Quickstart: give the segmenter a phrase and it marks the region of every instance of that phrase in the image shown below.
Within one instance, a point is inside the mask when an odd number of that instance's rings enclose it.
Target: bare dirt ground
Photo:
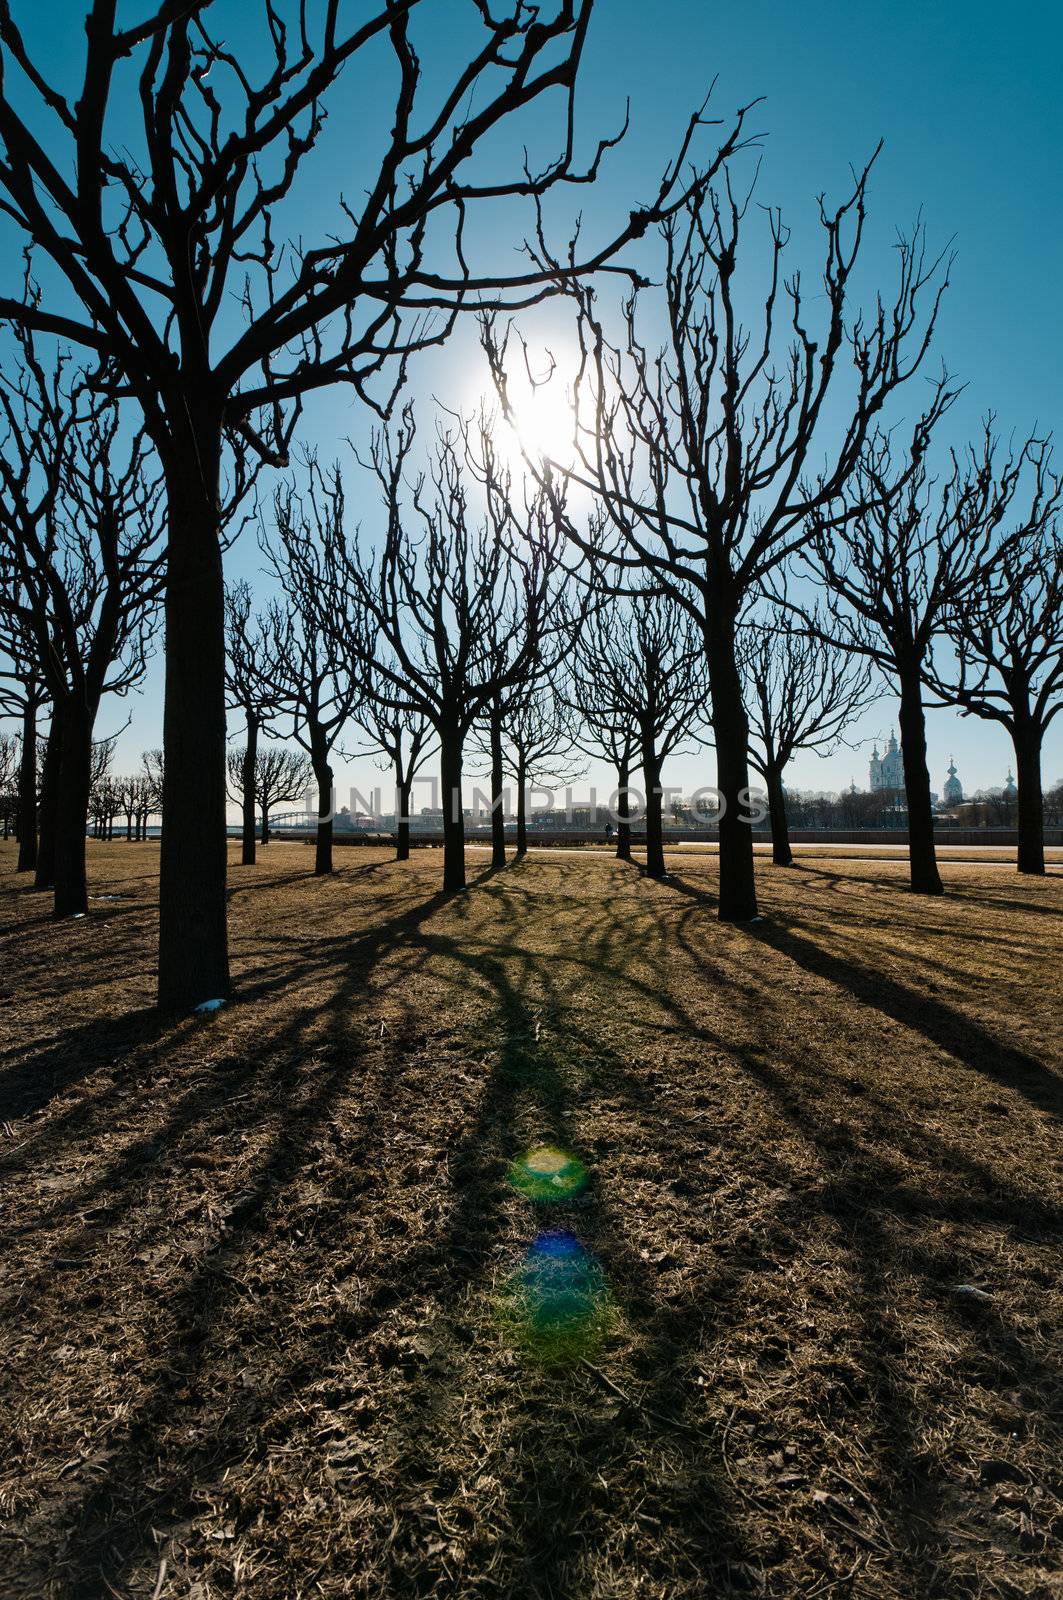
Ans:
[[[307,846],[273,843],[259,866],[230,874],[236,1002],[212,1018],[159,1019],[151,1010],[157,846],[93,846],[91,917],[59,926],[0,855],[0,1110],[5,1351],[0,1374],[0,1594],[7,1600],[468,1596],[547,1600],[699,1600],[703,1597],[1046,1597],[1063,1595],[1060,1346],[1063,881],[950,862],[940,902],[908,895],[902,861],[802,859],[788,872],[757,862],[765,921],[736,929],[715,921],[716,860],[684,853],[663,885],[599,855],[532,858],[493,875],[474,854],[469,892],[444,899],[433,851],[400,866],[378,850],[342,851],[334,880],[315,881]],[[524,1342],[505,1308],[511,1274],[540,1227],[571,1232],[598,1260],[610,1303],[594,1343],[555,1363]],[[513,1157],[544,1141],[576,1153],[589,1173],[585,1192],[548,1209],[506,1181]]]

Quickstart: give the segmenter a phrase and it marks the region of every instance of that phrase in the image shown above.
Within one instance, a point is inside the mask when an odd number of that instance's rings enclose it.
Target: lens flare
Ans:
[[[532,1201],[547,1202],[571,1199],[583,1190],[587,1181],[586,1170],[577,1157],[554,1146],[542,1145],[529,1151],[512,1163],[509,1173],[510,1183]]]
[[[609,1322],[609,1303],[603,1271],[597,1261],[570,1232],[556,1230],[539,1233],[509,1282],[506,1304],[519,1341],[539,1359],[549,1363],[572,1362],[588,1356],[602,1338]]]

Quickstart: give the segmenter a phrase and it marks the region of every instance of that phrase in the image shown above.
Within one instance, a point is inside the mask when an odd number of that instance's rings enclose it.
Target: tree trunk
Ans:
[[[260,842],[264,845],[268,844],[270,836],[269,831],[269,822],[270,802],[268,796],[263,795],[261,803],[262,808]]]
[[[900,678],[900,717],[901,747],[908,818],[910,864],[910,885],[913,892],[930,895],[941,895],[943,888],[936,861],[930,779],[926,749],[925,715],[921,693],[921,677],[917,667],[902,671]]]
[[[660,763],[657,756],[651,731],[642,733],[642,770],[645,793],[646,871],[648,876],[658,879],[666,877],[663,838],[662,796],[660,790]]]
[[[36,702],[28,702],[23,711],[21,756],[19,774],[18,805],[18,825],[19,847],[16,872],[35,871],[38,861],[36,759]],[[38,883],[36,887],[47,887]]]
[[[765,778],[768,800],[774,864],[787,867],[793,865],[793,855],[790,843],[785,801],[785,793],[782,778],[782,768],[773,762],[766,765]]]
[[[163,813],[165,821],[160,851],[159,1002],[162,1007],[186,1008],[230,994],[226,906],[227,835],[226,831],[224,590],[219,535],[219,486],[221,417],[201,419],[194,439],[186,435],[172,450],[167,472],[168,550],[164,720]],[[177,418],[177,427],[189,427],[187,418]]]
[[[412,777],[404,773],[401,763],[396,762],[396,792],[399,814],[396,820],[397,832],[396,861],[407,861],[410,857],[410,827],[409,812],[412,788]]]
[[[630,784],[630,765],[626,758],[618,764],[618,799],[617,814],[618,818],[616,859],[631,863],[632,853],[629,788]]]
[[[242,865],[255,865],[256,859],[255,770],[259,730],[259,719],[253,712],[248,711],[245,755],[241,772],[242,790]]]
[[[126,836],[127,842],[132,842],[133,838],[133,814],[130,812],[126,812]]]
[[[528,853],[527,832],[527,771],[524,755],[518,751],[516,771],[517,801],[516,824],[516,857],[523,857]]]
[[[443,816],[444,856],[443,889],[449,892],[463,889],[466,883],[464,825],[462,803],[462,771],[463,761],[462,738],[456,727],[440,728],[441,778]]]
[[[1016,762],[1018,838],[1017,869],[1020,873],[1044,876],[1045,870],[1041,760],[1042,730],[1029,716],[1028,712],[1016,715],[1012,731]]]
[[[55,839],[55,891],[54,916],[59,919],[87,913],[86,840],[91,781],[93,710],[75,696],[69,696],[63,709],[58,780]],[[109,824],[109,834],[113,829],[113,816]]]
[[[492,808],[491,813],[492,855],[492,870],[506,866],[505,823],[503,799],[504,779],[502,728],[502,719],[497,707],[491,706],[489,729],[491,771],[490,775]]]
[[[718,913],[720,920],[738,922],[751,920],[758,915],[754,870],[754,857],[751,825],[741,817],[745,807],[739,798],[749,787],[748,750],[748,720],[743,701],[741,681],[736,661],[733,619],[724,614],[710,618],[705,629],[712,709],[712,723],[717,755],[717,782],[724,800],[719,822],[720,896]]]
[[[314,758],[314,772],[318,790],[318,817],[315,860],[315,876],[329,876],[333,870],[332,846],[333,842],[333,771],[327,760],[319,754]]]
[[[34,888],[42,890],[52,890],[55,880],[57,819],[59,796],[61,753],[61,714],[58,707],[53,707],[50,728],[42,767],[41,790],[39,809],[39,830]]]

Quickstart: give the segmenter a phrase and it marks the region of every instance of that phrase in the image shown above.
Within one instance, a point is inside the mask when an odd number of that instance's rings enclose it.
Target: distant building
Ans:
[[[950,757],[948,772],[943,791],[944,801],[947,806],[952,806],[962,803],[964,798],[962,784],[957,775],[957,771],[953,757]]]
[[[1017,787],[1011,770],[1009,766],[1006,783],[1003,792],[1006,798],[1013,801],[1017,796]]]
[[[870,788],[873,793],[887,790],[901,790],[904,786],[903,767],[901,754],[895,735],[891,732],[887,747],[880,758],[876,743],[870,758]]]

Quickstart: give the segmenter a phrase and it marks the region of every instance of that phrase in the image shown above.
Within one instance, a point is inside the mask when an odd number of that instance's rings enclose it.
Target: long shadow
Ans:
[[[294,1471],[321,1452],[318,1436],[297,1418],[316,1403],[313,1385],[328,1377],[344,1404],[353,1346],[366,1347],[397,1310],[435,1300],[449,1319],[463,1319],[469,1295],[487,1292],[512,1231],[513,1202],[504,1180],[507,1161],[534,1136],[578,1147],[585,1108],[602,1092],[622,1101],[689,1180],[707,1154],[698,1132],[672,1115],[631,1062],[602,1047],[591,1016],[572,1015],[549,953],[528,951],[521,940],[532,874],[480,874],[458,900],[439,895],[389,911],[386,898],[375,910],[381,921],[361,932],[311,939],[297,949],[266,939],[241,988],[254,1001],[302,984],[299,1012],[256,1040],[253,1056],[216,1060],[203,1081],[184,1090],[156,1139],[161,1148],[114,1161],[68,1204],[76,1212],[103,1189],[116,1198],[155,1163],[247,1137],[258,1140],[253,1166],[225,1198],[224,1226],[177,1280],[172,1332],[146,1360],[149,1390],[133,1402],[97,1484],[60,1486],[71,1539],[61,1561],[76,1600],[95,1600],[103,1581],[123,1590],[156,1554],[151,1525],[164,1530],[188,1515],[194,1490],[277,1445]],[[722,1441],[691,1433],[690,1361],[697,1351],[725,1353],[764,1254],[784,1268],[804,1244],[781,1215],[763,1233],[735,1232],[717,1266],[676,1298],[666,1299],[604,1185],[594,1184],[589,1204],[571,1217],[593,1236],[636,1342],[641,1395],[618,1423],[590,1425],[596,1384],[520,1373],[539,1411],[526,1406],[513,1452],[507,1511],[520,1555],[506,1594],[552,1599],[575,1592],[575,1557],[609,1518],[600,1499],[590,1529],[580,1526],[599,1471],[609,1480],[624,1467],[630,1434],[684,1463],[668,1494],[646,1484],[647,1504],[686,1556],[696,1548],[706,1593],[738,1593],[747,1552],[729,1506]],[[447,1093],[410,1069],[410,1054],[429,1033],[412,981],[426,970],[457,999],[473,994],[487,1014],[467,1049],[490,1060],[454,1105],[448,1208],[417,1243],[384,1255],[355,1310],[306,1310],[297,1343],[267,1380],[251,1368],[220,1405],[209,1397],[212,1363],[231,1373],[228,1320],[255,1295],[241,1339],[267,1347],[280,1314],[344,1270],[358,1277],[358,1228],[388,1205],[389,1178],[373,1155],[396,1144],[403,1120],[418,1115],[411,1093]],[[821,1227],[842,1228],[864,1304],[889,1304],[890,1242],[845,1164],[860,1135],[830,1143],[783,1042],[739,1056],[737,1063],[815,1147],[833,1182],[812,1205]],[[905,1382],[903,1333],[886,1314],[861,1326],[868,1390],[878,1411],[886,1483],[899,1502],[893,1526],[916,1553],[905,1565],[908,1594],[930,1593],[926,1511],[935,1511],[936,1493],[918,1466],[919,1411]],[[667,991],[662,955],[644,957],[644,928],[676,902],[663,893],[644,897],[643,939],[632,936],[630,898],[598,903],[600,919],[565,965],[606,982],[605,998],[629,994],[706,1050],[729,1047]],[[373,972],[390,955],[400,964],[390,979],[404,1022],[373,1054],[350,1031]],[[354,1088],[363,1111],[359,1133],[319,1178],[313,1206],[298,1189]],[[427,1408],[422,1425],[389,1422],[401,1435],[397,1466],[430,1478],[437,1449]],[[724,986],[700,913],[715,897],[696,892],[682,934],[707,986]],[[303,1080],[293,1064],[313,1020],[324,1019],[330,1044],[319,1074]],[[278,1289],[261,1284],[262,1260],[289,1246],[296,1226],[306,1237]],[[800,960],[808,941],[766,924],[747,929],[764,947]],[[1030,1355],[1000,1324],[1000,1381]],[[342,1541],[326,1567],[298,1575],[329,1590],[344,1578]],[[481,935],[464,931],[475,900],[492,905],[500,926]],[[726,974],[728,1003],[745,1004],[764,979],[752,970],[743,981]],[[456,1401],[469,1373],[408,1386],[415,1398],[447,1387]],[[154,1036],[134,1013],[128,1049],[150,1052]],[[425,1592],[392,1556],[394,1593]],[[940,1283],[941,1264],[928,1251],[916,1267]],[[99,1056],[114,1044],[120,1030],[88,1041]],[[62,1041],[37,1054],[57,1070]],[[819,950],[825,976],[838,983],[836,961]],[[924,1002],[898,983],[894,1005]],[[68,1141],[82,1130],[75,1116],[57,1136]],[[169,1226],[165,1204],[147,1238]],[[451,924],[428,922],[446,903]],[[47,1162],[45,1129],[35,1159]],[[471,1442],[469,1471],[481,1469]],[[563,1442],[568,1422],[580,1436]]]
[[[749,937],[787,957],[810,973],[845,988],[861,1003],[920,1033],[946,1053],[1000,1085],[1017,1089],[1031,1104],[1057,1118],[1063,1116],[1063,1081],[1041,1061],[1024,1051],[1002,1042],[998,1037],[942,1001],[917,992],[882,971],[866,967],[822,947],[800,933],[796,919],[777,923],[767,919],[740,925]],[[676,876],[672,886],[701,904],[710,901],[703,891]]]
[[[1056,1118],[1063,1118],[1063,1086],[1059,1077],[1037,1058],[1003,1041],[978,1024],[938,999],[929,999],[880,971],[874,971],[820,947],[794,930],[765,923],[746,926],[750,937],[790,958],[805,970],[846,988],[861,1003],[918,1032],[947,1054],[1001,1086],[1017,1089],[1032,1105]]]
[[[170,1440],[181,1395],[195,1389],[212,1355],[211,1345],[230,1305],[243,1294],[240,1264],[258,1251],[274,1230],[273,1214],[305,1172],[320,1141],[325,1140],[334,1107],[351,1086],[362,1059],[350,1037],[348,1017],[381,950],[395,947],[443,901],[435,894],[371,931],[346,941],[346,964],[337,983],[314,1008],[303,1010],[268,1037],[268,1069],[258,1059],[218,1064],[202,1083],[184,1095],[151,1146],[154,1161],[182,1141],[196,1152],[223,1136],[230,1145],[244,1128],[263,1144],[253,1179],[243,1178],[220,1235],[180,1277],[172,1308],[174,1331],[165,1347],[153,1353],[154,1379],[124,1425],[125,1441],[111,1452],[105,1473],[90,1488],[69,1490],[62,1519],[71,1531],[62,1560],[74,1597],[97,1596],[101,1575],[116,1583],[153,1548],[145,1518],[167,1521],[180,1514],[196,1481],[245,1455],[256,1408],[267,1404],[253,1382],[226,1416],[196,1431],[196,1442],[175,1456]],[[363,1197],[379,1115],[373,1112],[337,1178],[333,1197],[336,1228],[345,1229]],[[314,1014],[327,1019],[333,1061],[299,1100],[300,1081],[290,1061]],[[143,1140],[138,1142],[78,1192],[75,1206],[80,1212],[97,1193],[121,1197],[144,1166]],[[288,1381],[298,1384],[319,1375],[324,1358],[314,1359],[314,1347],[333,1349],[352,1331],[331,1321],[309,1337],[309,1350],[289,1364]],[[163,1211],[157,1231],[165,1231],[168,1219]]]

